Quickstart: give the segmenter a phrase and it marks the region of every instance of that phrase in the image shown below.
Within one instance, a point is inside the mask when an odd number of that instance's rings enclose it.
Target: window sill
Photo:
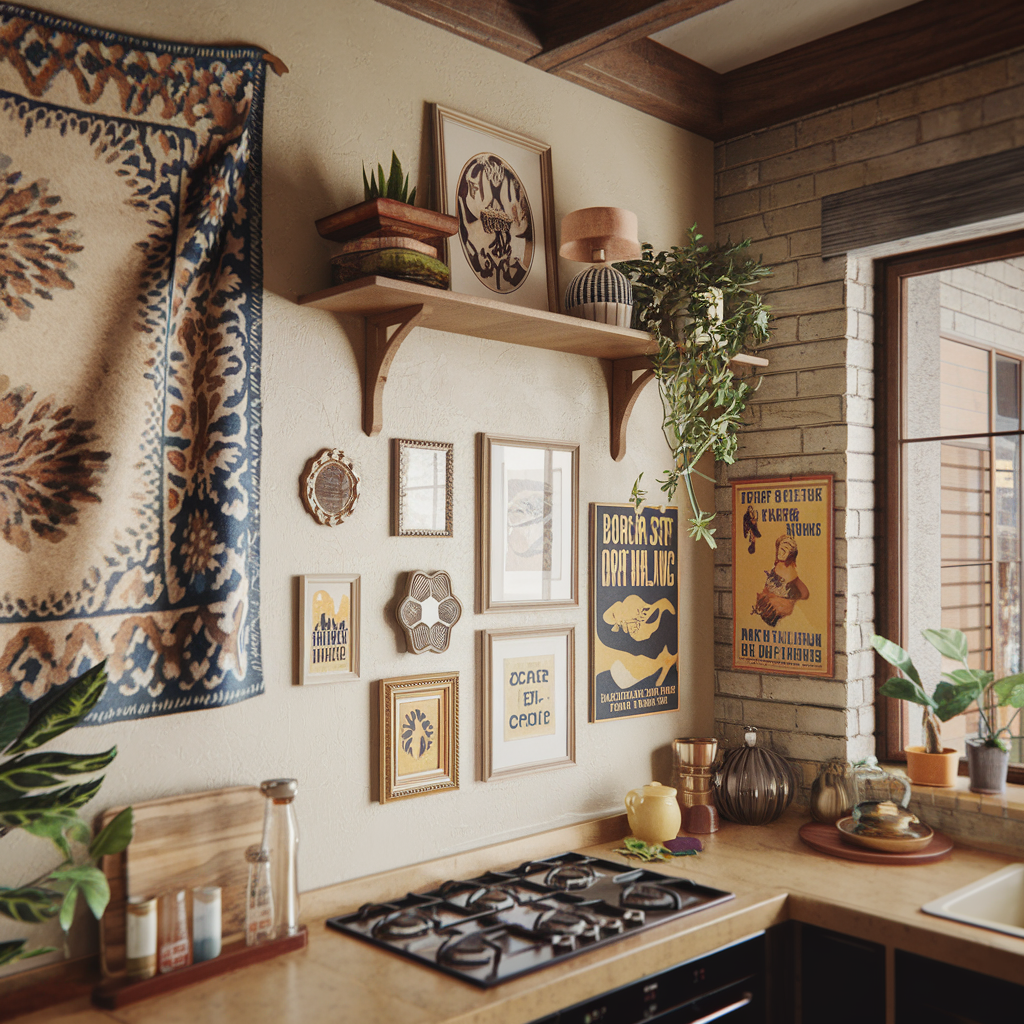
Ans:
[[[998,818],[1007,818],[1024,821],[1024,785],[1007,784],[1004,794],[998,796],[974,793],[969,791],[969,778],[959,776],[953,788],[924,786],[912,783],[912,800],[923,806],[933,806],[945,809],[985,814]]]

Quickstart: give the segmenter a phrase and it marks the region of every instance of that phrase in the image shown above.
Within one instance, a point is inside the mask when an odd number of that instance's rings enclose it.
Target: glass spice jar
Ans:
[[[191,949],[188,930],[185,889],[164,896],[160,899],[159,914],[159,972],[165,974],[188,966],[191,962]]]
[[[247,945],[251,946],[268,940],[274,937],[274,918],[273,895],[270,871],[270,856],[268,851],[255,844],[246,849],[246,859],[249,865],[246,899],[245,936]]]

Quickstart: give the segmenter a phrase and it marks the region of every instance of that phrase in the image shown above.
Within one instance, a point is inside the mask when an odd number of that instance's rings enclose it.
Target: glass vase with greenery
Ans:
[[[770,311],[755,288],[772,270],[746,254],[751,240],[717,246],[707,245],[694,224],[686,245],[655,253],[650,243],[643,243],[641,259],[616,263],[616,267],[631,279],[634,297],[634,326],[648,331],[659,348],[651,358],[663,409],[663,432],[672,456],[672,463],[659,483],[670,501],[682,481],[691,507],[690,536],[716,548],[712,523],[715,513],[701,509],[692,481],[700,458],[710,451],[717,462],[733,464],[738,444],[737,434],[752,386],[736,378],[729,363],[741,352],[762,345],[769,337]],[[639,507],[647,494],[640,489],[640,476],[633,487],[633,501]]]

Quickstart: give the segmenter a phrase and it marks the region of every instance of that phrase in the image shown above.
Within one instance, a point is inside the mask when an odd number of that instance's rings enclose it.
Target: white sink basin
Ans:
[[[926,913],[1024,938],[1024,863],[1009,866],[925,905],[922,910]]]

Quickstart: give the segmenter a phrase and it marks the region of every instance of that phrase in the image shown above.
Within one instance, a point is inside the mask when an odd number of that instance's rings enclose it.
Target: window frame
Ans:
[[[1024,256],[1024,230],[917,251],[875,261],[875,307],[877,330],[875,348],[875,495],[875,631],[904,646],[907,630],[905,597],[906,555],[902,509],[906,507],[906,485],[899,444],[907,426],[906,381],[907,279],[979,263]],[[891,673],[889,666],[876,655],[875,662],[876,753],[881,760],[906,761],[905,742],[909,720],[907,703],[877,693]],[[1013,783],[1024,784],[1024,766],[1010,766],[1008,779]],[[967,775],[966,758],[961,758],[960,775]]]

